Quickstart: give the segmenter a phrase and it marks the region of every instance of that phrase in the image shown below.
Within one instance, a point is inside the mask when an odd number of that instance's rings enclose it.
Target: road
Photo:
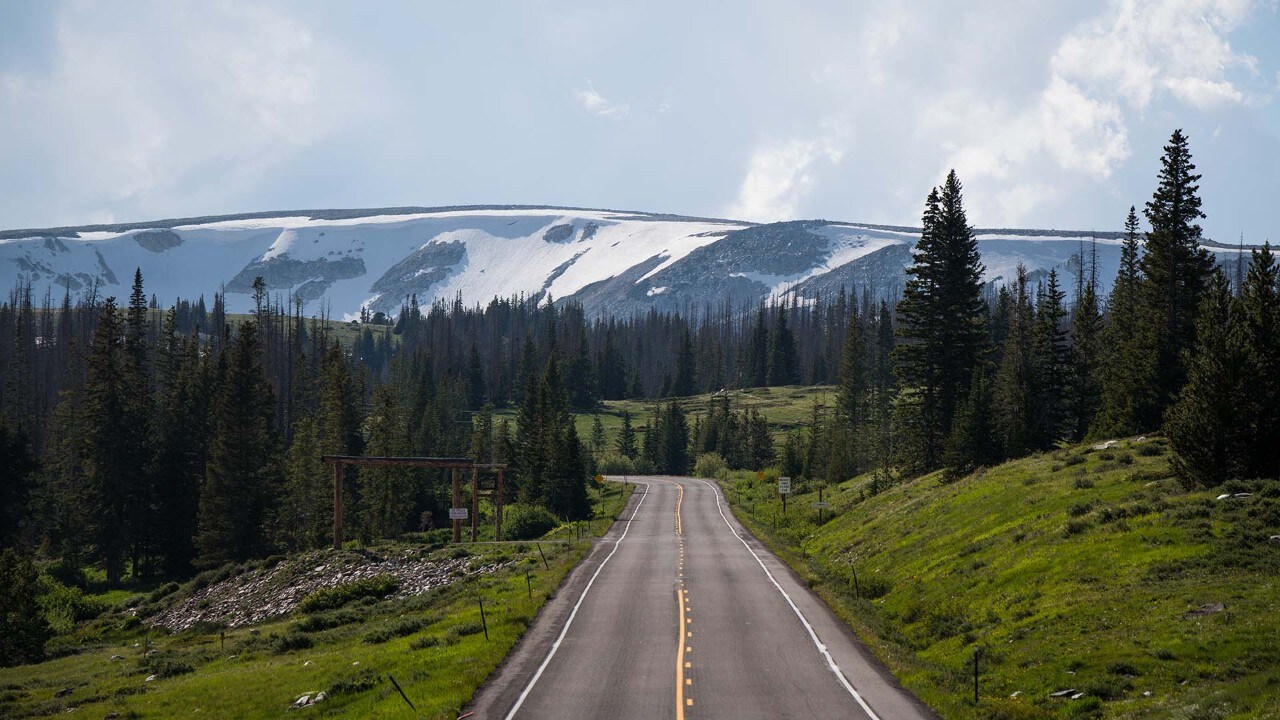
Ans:
[[[778,559],[745,531],[732,515],[723,496],[711,482],[690,478],[642,477],[622,518],[566,581],[513,652],[477,694],[468,710],[477,718],[538,719],[713,719],[776,718],[893,720],[937,717],[895,681],[827,607]]]

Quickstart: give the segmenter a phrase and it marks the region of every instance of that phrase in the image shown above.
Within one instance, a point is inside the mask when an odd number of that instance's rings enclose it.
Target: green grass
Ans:
[[[819,526],[812,488],[799,487],[783,517],[774,486],[743,472],[723,483],[737,516],[814,587],[912,691],[947,718],[1280,718],[1280,547],[1267,538],[1280,532],[1280,483],[1258,483],[1248,500],[1215,501],[1218,492],[1185,492],[1170,476],[1168,454],[1157,437],[1096,452],[1085,445],[1018,460],[947,483],[939,473],[897,485],[872,496],[866,476],[825,490],[832,508]],[[981,646],[981,705],[972,705],[971,658]],[[1072,687],[1087,695],[1077,702],[1049,698],[1049,693]],[[1224,611],[1200,615],[1188,614],[1209,603],[1223,603]]]
[[[776,439],[780,439],[786,432],[808,425],[814,402],[824,405],[829,409],[834,401],[835,386],[781,386],[777,387],[728,391],[731,408],[737,411],[748,408],[757,409],[765,416]],[[608,449],[612,449],[621,426],[622,412],[631,412],[633,426],[637,430],[648,422],[654,406],[669,401],[665,400],[641,400],[604,401],[599,412],[580,412],[575,414],[577,432],[583,441],[589,441],[594,417],[598,415],[605,430]],[[674,399],[690,416],[689,423],[693,425],[693,416],[706,413],[712,395],[704,394]],[[508,419],[515,426],[517,413],[515,408],[503,408],[495,411],[495,420]]]
[[[424,718],[454,718],[479,685],[507,654],[567,573],[591,547],[585,540],[541,543],[541,551],[531,542],[447,547],[436,552],[446,558],[468,553],[476,565],[509,560],[511,567],[408,599],[348,598],[341,608],[318,607],[314,613],[297,612],[280,620],[226,632],[225,642],[214,628],[171,634],[142,627],[122,613],[105,615],[50,643],[71,654],[34,665],[0,669],[0,718],[49,717],[77,707],[76,714],[97,717],[117,712],[120,718],[188,716],[198,711],[207,717],[272,718],[283,717],[294,700],[304,693],[328,692],[328,700],[288,715],[375,718],[415,717],[387,679],[393,676]],[[598,519],[590,525],[600,535],[626,504],[630,487],[591,488]],[[135,590],[103,592],[112,602],[137,595]],[[479,598],[483,598],[488,637],[480,613]]]

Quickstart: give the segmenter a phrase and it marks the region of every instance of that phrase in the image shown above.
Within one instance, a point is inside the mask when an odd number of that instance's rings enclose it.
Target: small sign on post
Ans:
[[[781,495],[786,495],[791,493],[791,477],[779,477],[778,482],[778,490]]]
[[[596,483],[602,485],[605,481],[605,477],[601,474],[597,474],[594,479]]]
[[[469,512],[468,508],[463,507],[461,508],[449,508],[449,520],[466,520],[469,516]]]
[[[765,479],[765,472],[763,471],[758,471],[757,473],[757,477],[758,481],[763,482]]]

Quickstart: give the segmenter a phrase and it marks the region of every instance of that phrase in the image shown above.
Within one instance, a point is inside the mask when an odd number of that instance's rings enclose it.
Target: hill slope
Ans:
[[[134,268],[141,268],[147,290],[164,303],[226,289],[230,312],[248,311],[253,278],[262,276],[270,290],[328,310],[332,317],[354,317],[362,307],[394,313],[411,294],[424,304],[461,297],[469,304],[486,303],[495,296],[570,297],[583,303],[590,315],[683,309],[731,301],[737,308],[791,292],[804,299],[854,284],[882,296],[899,291],[916,229],[814,220],[767,224],[621,211],[525,206],[470,206],[466,207],[272,212],[82,227],[0,231],[0,291],[7,295],[22,282],[31,282],[37,304],[47,291],[56,303],[67,288],[77,296],[98,285],[100,295],[127,296]],[[1098,238],[1098,273],[1104,285],[1114,276],[1119,257],[1118,234],[1042,230],[978,230],[988,281],[1008,279],[1019,261],[1033,271],[1057,268],[1071,291],[1069,261],[1088,237]],[[1234,249],[1219,248],[1226,258],[1234,258]]]
[[[819,526],[812,493],[794,495],[782,517],[774,486],[746,474],[725,484],[736,513],[755,533],[788,558],[894,670],[908,688],[949,718],[1123,717],[1128,718],[1280,718],[1280,537],[1280,483],[1226,489],[1251,495],[1216,499],[1221,492],[1186,492],[1170,477],[1167,452],[1159,439],[1133,439],[1102,448],[1083,446],[1019,460],[948,483],[933,474],[871,495],[870,478],[860,478],[823,493],[833,506]],[[981,646],[981,706],[972,706],[972,655]]]

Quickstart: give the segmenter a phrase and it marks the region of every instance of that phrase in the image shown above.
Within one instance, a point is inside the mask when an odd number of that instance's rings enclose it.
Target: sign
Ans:
[[[468,508],[462,507],[464,508],[449,508],[449,520],[466,520],[469,516]]]
[[[778,477],[778,490],[780,494],[786,495],[791,493],[791,477]]]
[[[764,481],[765,477],[765,472],[763,471],[758,471],[757,474],[757,479],[762,482]]]
[[[602,474],[597,474],[594,479],[597,484],[602,484],[606,481]]]
[[[811,509],[827,509],[831,506],[829,502],[823,502],[815,501],[810,503]]]

